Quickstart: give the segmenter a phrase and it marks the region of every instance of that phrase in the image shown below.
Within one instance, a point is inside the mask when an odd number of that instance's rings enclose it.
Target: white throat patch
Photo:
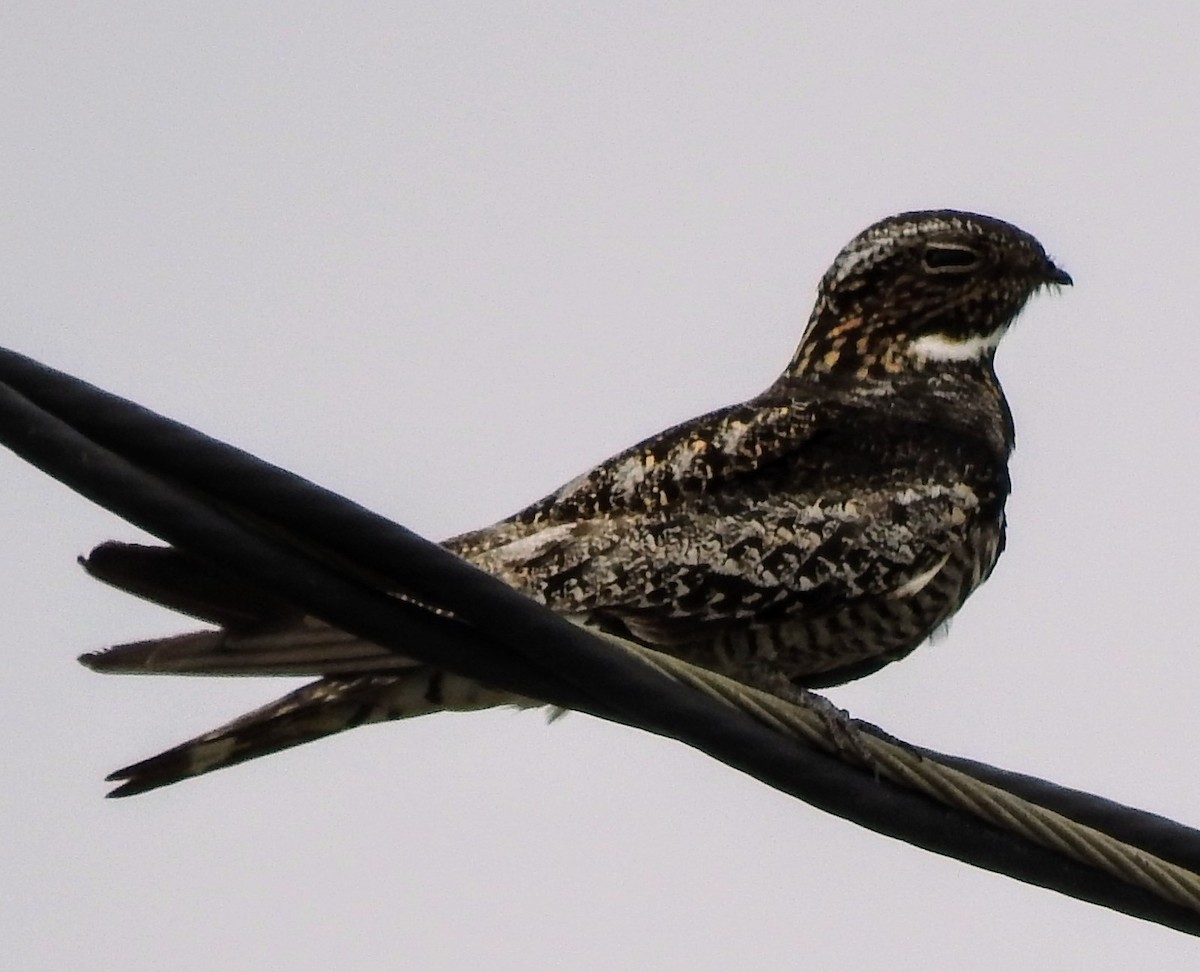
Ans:
[[[979,360],[992,355],[1008,327],[1002,327],[988,335],[974,336],[959,341],[942,334],[931,334],[923,336],[912,342],[909,347],[910,353],[929,361],[946,362]]]

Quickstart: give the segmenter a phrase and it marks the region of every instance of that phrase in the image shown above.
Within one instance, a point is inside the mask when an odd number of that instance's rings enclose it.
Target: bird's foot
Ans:
[[[862,723],[852,718],[847,711],[837,706],[825,697],[807,689],[793,688],[796,697],[792,700],[817,715],[821,722],[825,741],[836,755],[848,761],[859,764],[878,773],[876,761],[865,744],[866,735],[861,727]]]

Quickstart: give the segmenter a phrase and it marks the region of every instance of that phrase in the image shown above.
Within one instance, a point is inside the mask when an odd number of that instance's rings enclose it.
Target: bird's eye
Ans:
[[[979,253],[965,246],[939,244],[927,246],[923,255],[925,270],[936,273],[959,273],[973,270],[980,262]]]

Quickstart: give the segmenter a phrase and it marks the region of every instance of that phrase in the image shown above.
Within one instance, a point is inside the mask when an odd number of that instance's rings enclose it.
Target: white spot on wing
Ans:
[[[892,592],[891,597],[895,599],[903,599],[911,597],[920,592],[944,568],[951,554],[947,553],[931,568],[911,578],[905,583]]]
[[[575,528],[575,523],[564,523],[548,527],[495,548],[488,556],[503,564],[524,564],[555,546],[570,536]]]

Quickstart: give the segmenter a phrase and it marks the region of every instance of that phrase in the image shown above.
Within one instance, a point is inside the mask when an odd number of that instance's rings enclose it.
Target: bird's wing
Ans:
[[[862,596],[902,595],[964,543],[970,521],[993,498],[977,493],[963,471],[986,466],[967,437],[880,415],[879,410],[835,400],[799,400],[783,389],[674,427],[623,452],[507,520],[448,541],[449,548],[559,612],[586,615],[594,612],[640,619],[637,630],[645,634],[658,624],[666,641],[676,641],[696,624],[771,620],[773,613],[815,614]],[[929,455],[946,457],[939,468],[929,466]]]
[[[697,627],[769,619],[782,613],[816,613],[859,596],[885,594],[913,582],[962,541],[964,514],[979,503],[970,489],[928,481],[884,481],[867,490],[860,479],[838,488],[817,474],[807,488],[795,487],[796,467],[842,419],[842,411],[827,405],[761,398],[679,425],[622,453],[500,524],[447,541],[448,548],[562,614],[619,618],[628,633],[653,645],[689,639]],[[106,543],[84,562],[89,571],[107,583],[222,626],[218,629],[129,644],[82,656],[83,663],[100,671],[224,674],[345,674],[411,667],[410,660],[344,633],[229,578],[176,550]]]
[[[652,516],[633,514],[553,525],[474,555],[474,562],[564,614],[620,620],[627,633],[650,645],[670,646],[724,626],[769,623],[788,617],[814,618],[863,598],[916,596],[968,541],[968,533],[982,504],[975,490],[967,484],[915,480],[887,481],[868,489],[815,491],[796,495],[723,495],[674,504]]]
[[[80,656],[80,662],[101,672],[233,675],[300,675],[386,671],[411,668],[414,662],[308,616],[285,601],[253,587],[176,548],[107,541],[79,561],[91,576],[119,589],[218,627],[120,645]]]
[[[111,542],[99,546],[81,562],[91,575],[110,585],[214,625],[216,629],[127,644],[83,655],[80,661],[97,671],[208,674],[262,674],[293,675],[361,672],[410,666],[409,660],[334,629],[270,595],[253,589],[181,551],[170,548]],[[448,548],[488,569],[502,561],[512,564],[522,540],[535,560],[537,549],[552,546],[561,524],[603,520],[614,527],[624,514],[639,515],[669,501],[704,491],[708,483],[755,469],[803,437],[814,424],[813,414],[781,400],[773,406],[752,403],[726,408],[665,431],[620,454],[508,520],[447,542]],[[532,573],[496,572],[536,598]],[[495,547],[507,547],[504,553],[489,558],[481,555]]]

